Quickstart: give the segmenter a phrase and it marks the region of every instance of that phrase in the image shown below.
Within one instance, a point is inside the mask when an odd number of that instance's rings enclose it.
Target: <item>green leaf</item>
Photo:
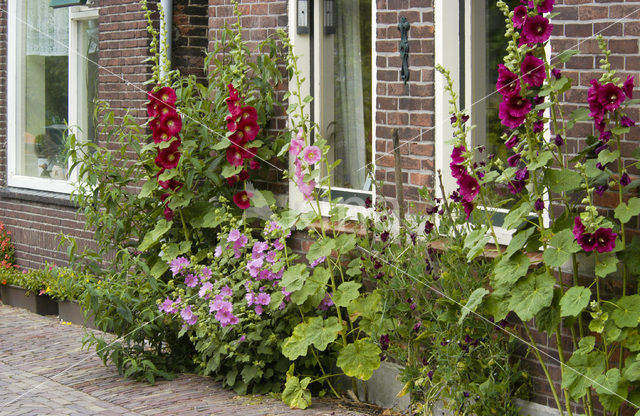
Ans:
[[[609,369],[606,374],[602,374],[597,377],[594,384],[595,389],[598,394],[598,398],[604,408],[610,411],[617,411],[628,394],[627,383],[621,376],[618,368]]]
[[[567,127],[571,128],[577,123],[575,122],[588,120],[590,112],[590,110],[584,106],[573,111],[570,116],[570,120]]]
[[[224,178],[228,178],[233,176],[237,174],[242,170],[242,166],[233,166],[229,164],[225,164],[222,169],[221,173]]]
[[[352,300],[357,299],[360,293],[359,290],[362,285],[356,282],[351,281],[349,282],[344,282],[339,286],[334,294],[333,293],[332,299],[335,305],[341,307],[346,307],[350,304]]]
[[[342,253],[346,253],[352,250],[356,245],[357,239],[355,234],[340,234],[335,240],[336,244],[336,248]]]
[[[138,195],[138,198],[142,199],[147,197],[152,194],[153,191],[158,187],[158,183],[156,179],[154,178],[149,180],[142,186],[142,187]]]
[[[559,193],[572,191],[580,187],[582,180],[582,176],[578,172],[566,169],[547,169],[544,174],[543,183],[546,186],[553,192]]]
[[[612,133],[616,135],[622,135],[626,134],[630,132],[630,127],[625,127],[622,126],[618,127],[613,127],[611,130]]]
[[[549,161],[553,159],[553,155],[551,151],[545,151],[536,156],[536,157],[533,161],[529,163],[528,167],[530,171],[536,170],[544,166],[546,166]],[[547,103],[550,104],[552,103]]]
[[[632,382],[640,380],[640,361],[635,361],[630,364],[626,365],[622,371],[622,374],[625,379]]]
[[[539,273],[531,274],[524,279],[520,280],[512,289],[512,296],[508,307],[512,310],[525,322],[531,320],[540,310],[551,305],[553,298],[553,289],[556,279],[545,271]]]
[[[329,270],[323,267],[316,267],[314,270],[313,275],[306,279],[302,288],[296,291],[291,294],[291,301],[298,305],[302,305],[309,298],[317,297],[324,298],[326,285],[330,278],[330,274]],[[317,307],[319,305],[313,305],[313,307]]]
[[[572,316],[577,316],[588,306],[592,292],[587,288],[580,286],[573,286],[564,295],[560,301],[560,307],[561,317]]]
[[[621,328],[628,327],[636,327],[640,321],[640,295],[632,295],[630,296],[624,296],[620,298],[616,304],[617,308],[612,311],[611,315],[616,325]]]
[[[179,243],[171,243],[163,247],[163,252],[162,259],[168,262],[183,254],[187,253],[191,247],[191,241],[183,241]]]
[[[486,227],[479,228],[481,229],[471,231],[465,238],[464,245],[465,249],[469,250],[467,254],[467,261],[470,261],[484,252],[485,247],[488,242],[491,238],[487,235],[487,231]]]
[[[307,227],[318,219],[318,215],[313,211],[307,211],[309,212],[302,213],[295,227],[299,230],[305,230]]]
[[[561,321],[559,304],[562,297],[562,291],[558,288],[554,288],[554,294],[552,304],[548,307],[544,308],[535,315],[535,319],[536,327],[540,333],[547,332],[548,336],[552,335],[557,331],[558,325]]]
[[[345,375],[351,377],[355,377],[361,380],[368,380],[376,369],[380,366],[380,355],[381,351],[379,347],[372,342],[367,338],[357,340],[353,343],[346,345],[339,353],[336,364],[344,371]]]
[[[600,162],[603,166],[607,164],[615,161],[620,157],[620,153],[619,150],[611,151],[608,149],[603,149],[598,155],[598,162]]]
[[[146,233],[142,242],[138,248],[141,251],[145,251],[152,246],[157,243],[162,236],[171,229],[172,222],[168,222],[164,219],[160,219],[156,225],[153,230],[149,231]]]
[[[294,292],[301,289],[304,283],[309,276],[309,272],[305,264],[297,264],[290,267],[283,273],[283,277],[281,281],[281,285],[289,292]]]
[[[575,49],[571,49],[569,50],[565,50],[558,54],[554,59],[564,63],[568,62],[573,56],[579,54],[580,52],[579,50]]]
[[[529,239],[535,232],[535,227],[530,227],[514,234],[505,252],[505,256],[510,257],[518,251],[522,249],[527,243]]]
[[[629,335],[622,341],[622,345],[623,347],[628,349],[633,352],[635,352],[640,351],[640,335],[639,333],[634,331]]]
[[[336,241],[331,238],[321,238],[313,243],[308,251],[306,256],[309,261],[313,261],[321,257],[326,257],[330,256],[332,251],[336,248]]]
[[[545,250],[543,254],[543,259],[546,264],[551,267],[560,267],[567,261],[570,259],[572,253],[576,253],[580,251],[580,247],[577,243],[571,230],[567,229],[564,229],[553,236],[549,242],[549,246]]]
[[[348,305],[347,310],[351,321],[355,321],[359,318],[358,325],[359,329],[368,334],[372,334],[380,332],[384,332],[385,328],[392,327],[393,322],[388,319],[384,319],[383,314],[383,296],[380,290],[375,290],[371,293],[363,293]]]
[[[526,217],[530,214],[533,208],[533,203],[526,201],[516,208],[511,210],[505,217],[503,224],[504,229],[511,229],[515,228],[523,222]]]
[[[614,213],[614,217],[620,220],[622,224],[626,224],[631,218],[640,214],[640,198],[634,197],[629,200],[628,203],[622,203],[615,208]]]
[[[169,264],[167,262],[159,260],[160,261],[156,261],[150,271],[151,276],[158,278],[162,276],[169,268]]]
[[[335,340],[342,329],[342,326],[336,317],[332,316],[325,320],[321,317],[312,317],[301,323],[296,326],[291,336],[285,340],[282,346],[282,351],[283,355],[291,360],[294,360],[301,356],[306,356],[308,347],[312,345],[316,347],[319,351],[324,351],[328,345]]]
[[[490,292],[484,288],[478,288],[471,293],[467,302],[461,309],[461,315],[458,321],[458,324],[462,324],[462,323],[468,314],[475,311],[480,304],[481,304],[483,299]]]
[[[632,242],[627,244],[624,250],[617,254],[631,272],[636,275],[640,275],[640,237],[634,236]]]
[[[592,381],[602,374],[605,369],[605,355],[597,351],[594,351],[587,354],[578,353],[574,353],[568,361],[564,373],[562,380],[562,388],[567,389],[572,398],[577,399],[585,395],[589,387],[592,386]]]
[[[598,260],[595,267],[595,272],[596,276],[601,277],[605,277],[609,274],[614,272],[617,270],[617,266],[618,260],[616,256],[611,254],[606,255],[602,255],[598,256]]]
[[[251,199],[251,204],[255,207],[260,208],[266,206],[270,206],[275,204],[275,199],[272,192],[264,190],[253,190],[253,196]]]
[[[516,283],[520,278],[526,275],[530,265],[530,261],[527,255],[521,252],[520,252],[510,257],[503,256],[494,268],[494,281],[497,286],[507,286],[509,287]]]
[[[311,377],[307,377],[300,381],[298,377],[292,376],[287,379],[282,395],[283,402],[292,408],[306,409],[311,403],[312,398],[311,393],[307,388],[307,387],[311,381]]]
[[[191,225],[196,228],[217,228],[223,220],[225,218],[218,213],[212,210],[211,210],[202,216],[194,218],[190,221]]]

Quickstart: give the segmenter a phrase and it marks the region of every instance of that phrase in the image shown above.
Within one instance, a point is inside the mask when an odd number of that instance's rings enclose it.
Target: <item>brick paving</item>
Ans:
[[[80,326],[63,324],[55,317],[45,317],[0,303],[0,416],[38,415],[73,416],[96,415],[105,416],[194,415],[289,416],[298,415],[313,416],[336,415],[363,416],[363,414],[341,408],[331,403],[316,403],[306,410],[292,410],[277,400],[264,396],[238,396],[233,392],[225,390],[212,379],[196,375],[184,374],[171,381],[158,381],[155,385],[123,379],[112,366],[106,367],[93,351],[82,350],[81,341],[85,330]],[[25,392],[30,393],[13,402]],[[61,374],[74,364],[78,365]]]

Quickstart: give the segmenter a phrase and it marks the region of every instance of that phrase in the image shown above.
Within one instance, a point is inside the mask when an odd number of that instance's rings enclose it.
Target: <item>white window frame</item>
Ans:
[[[310,34],[298,35],[297,30],[298,23],[297,16],[297,6],[298,0],[288,0],[288,15],[289,37],[292,43],[294,55],[299,56],[298,66],[303,78],[301,89],[304,93],[311,90],[311,73],[309,52],[310,48]],[[375,144],[377,140],[376,131],[377,124],[375,115],[377,98],[376,89],[377,82],[376,59],[376,1],[372,0],[371,20],[372,74],[371,78],[372,86],[372,153],[371,157],[374,173],[376,168],[375,159]],[[300,212],[307,212],[319,209],[315,201],[304,201],[303,195],[293,181],[289,179],[288,190],[288,197],[289,207]],[[372,213],[372,208],[345,204],[339,204],[347,209],[347,219],[357,219],[359,214],[368,215]],[[371,198],[373,204],[376,199],[376,188],[373,184],[371,192],[355,190],[332,186],[332,190],[337,191],[354,192],[354,196],[365,194]],[[321,19],[322,0],[313,1],[314,10],[315,28],[323,28]],[[328,216],[331,206],[327,201],[319,201],[320,211],[323,216]],[[316,98],[320,96],[321,86],[319,78],[314,76],[313,94]],[[319,100],[315,98],[314,119],[319,120],[321,106]],[[314,36],[314,51],[321,51],[320,36]],[[313,71],[320,74],[320,60],[315,58]],[[289,172],[294,172],[294,157],[290,155],[289,160]],[[289,103],[295,102],[293,96]]]
[[[24,79],[21,75],[24,55],[20,52],[24,50],[25,1],[21,0],[8,0],[8,40],[7,61],[8,65],[7,108],[7,186],[62,193],[71,193],[77,180],[77,172],[68,172],[69,179],[63,180],[17,175],[17,158],[22,144],[18,135],[22,122],[21,118],[24,113],[24,99],[22,95]],[[68,116],[67,122],[71,131],[78,139],[82,140],[80,121],[86,119],[86,108],[79,103],[86,101],[86,90],[81,87],[84,83],[84,74],[79,71],[79,64],[86,58],[78,48],[80,23],[86,20],[97,19],[99,14],[99,9],[83,6],[69,7],[69,56],[68,63],[69,67]]]
[[[434,0],[435,48],[435,62],[450,71],[455,84],[454,88],[458,92],[461,73],[459,66],[460,41],[459,20],[459,2],[455,0]],[[450,157],[453,146],[450,140],[444,139],[454,137],[454,130],[450,122],[450,111],[449,96],[444,87],[446,82],[443,76],[436,71],[434,83],[435,83],[435,169],[442,172],[444,196],[438,185],[435,190],[439,197],[446,197],[457,188],[455,179],[451,176],[450,167]],[[472,46],[468,46],[465,51],[465,90],[472,93],[466,95],[461,110],[470,108],[473,103],[473,79],[478,77],[473,68]],[[479,3],[473,0],[464,0],[465,10],[470,11],[465,14],[465,35],[464,44],[479,47],[478,43],[479,39],[474,38],[472,31],[472,21],[478,19],[477,10],[472,9],[473,3],[477,8]],[[500,227],[494,227],[499,243],[507,245],[515,231]],[[542,217],[547,227],[550,220],[548,209],[549,205],[548,198],[545,198],[545,210]],[[501,208],[481,207],[481,209],[502,213],[509,213],[508,209]],[[551,52],[551,41],[544,47],[548,57]],[[550,131],[548,128],[543,135],[545,140],[550,141]],[[469,123],[474,124],[471,111]],[[549,115],[548,108],[545,112],[545,118]],[[468,145],[472,139],[469,135],[468,139]]]

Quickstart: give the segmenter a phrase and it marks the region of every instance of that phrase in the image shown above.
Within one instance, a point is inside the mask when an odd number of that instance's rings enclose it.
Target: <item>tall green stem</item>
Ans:
[[[530,330],[525,322],[523,322],[523,326],[531,343],[534,347],[533,350],[536,357],[544,372],[548,382],[558,410],[560,414],[559,416],[564,416],[564,413],[562,409],[562,405],[559,398],[554,384],[547,367],[538,349],[535,348],[536,344]]]

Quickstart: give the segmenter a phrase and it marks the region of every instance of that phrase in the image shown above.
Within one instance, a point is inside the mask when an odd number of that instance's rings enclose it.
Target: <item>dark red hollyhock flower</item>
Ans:
[[[229,164],[233,166],[241,166],[244,162],[244,152],[242,147],[233,144],[227,148],[226,154],[226,158]]]
[[[149,127],[151,130],[153,132],[158,129],[162,127],[159,116],[155,118],[151,119],[149,122]]]
[[[522,77],[523,81],[532,86],[538,87],[541,86],[546,78],[546,74],[545,70],[544,61],[528,53],[521,64],[521,68]]]
[[[582,233],[577,240],[578,243],[585,252],[589,252],[593,251],[596,247],[597,245],[597,241],[593,233]]]
[[[429,235],[432,231],[434,227],[434,224],[427,220],[425,223],[424,227],[424,231],[425,235]]]
[[[165,181],[160,180],[159,178],[165,170],[163,167],[156,175],[158,182],[159,186],[163,189],[167,189],[174,190],[180,189],[183,185],[182,183],[176,180],[172,179]],[[165,194],[168,195],[170,194]]]
[[[553,25],[549,23],[549,20],[541,15],[527,17],[523,26],[521,42],[522,40],[528,44],[543,43],[547,41],[550,37],[553,29]]]
[[[607,131],[609,130],[601,132],[599,139],[600,141],[604,143],[608,143],[610,140],[612,136],[612,135],[611,131]]]
[[[523,27],[525,20],[527,17],[527,7],[523,5],[518,5],[520,6],[515,7],[513,13],[514,11],[514,14],[512,20],[514,27],[519,29]]]
[[[630,127],[635,126],[635,121],[630,118],[626,116],[623,116],[620,120],[620,124],[625,127]]]
[[[633,99],[634,78],[634,76],[629,75],[623,84],[622,88],[626,97],[630,98],[628,99]]]
[[[167,86],[160,89],[154,94],[155,98],[160,101],[167,105],[171,106],[176,103],[177,97],[175,90],[172,88]]]
[[[533,132],[535,133],[539,133],[543,131],[544,129],[544,122],[540,120],[533,122]]]
[[[238,127],[238,122],[237,124],[236,118],[231,115],[230,115],[226,117],[227,125],[227,130],[230,132],[234,132],[236,131]]]
[[[465,165],[457,164],[453,163],[450,163],[450,168],[452,176],[457,179],[458,178],[467,173],[466,167],[463,166]]]
[[[607,189],[608,189],[608,185],[604,184],[606,185],[601,185],[595,188],[594,190],[597,195],[602,196]]]
[[[239,173],[228,178],[227,179],[228,184],[231,186],[238,182],[240,182],[245,181],[248,177],[248,172],[245,170],[241,170]]]
[[[458,164],[464,162],[464,158],[462,155],[466,150],[465,146],[460,145],[462,146],[454,147],[451,154],[451,159],[453,162]]]
[[[228,138],[233,144],[238,146],[242,146],[248,142],[247,136],[245,135],[244,131],[240,130],[237,130]]]
[[[544,206],[544,202],[540,199],[537,199],[534,203],[534,207],[535,211],[540,211],[544,210],[545,204]]]
[[[239,95],[237,89],[236,90],[232,83],[229,83],[228,85],[229,95],[228,99],[230,100],[237,101],[239,100]]]
[[[380,236],[382,242],[387,242],[388,239],[390,234],[389,233],[388,231],[383,231]]]
[[[165,217],[166,221],[170,222],[173,221],[174,215],[174,213],[172,209],[171,209],[166,205],[165,205],[163,213],[164,217]]]
[[[539,3],[537,7],[537,11],[540,13],[548,13],[552,11],[554,6],[555,0],[544,0]]]
[[[518,153],[511,156],[507,159],[507,164],[512,167],[518,166],[517,165],[521,158],[521,154]]]
[[[164,128],[168,131],[171,136],[177,136],[182,129],[182,121],[180,115],[176,112],[163,116],[160,120],[160,124],[164,126]]]
[[[159,116],[161,108],[168,108],[173,107],[176,101],[176,93],[172,88],[168,87],[164,87],[154,93],[149,91],[147,94],[149,101],[147,108],[149,117],[153,118]]]
[[[620,179],[620,183],[622,186],[626,186],[630,184],[631,182],[631,180],[628,174],[626,173],[627,172],[623,173]]]
[[[390,337],[387,335],[382,335],[380,338],[380,346],[381,350],[385,351],[388,349],[390,342]]]
[[[564,140],[560,134],[557,134],[555,138],[555,144],[559,147],[563,145],[564,145]]]
[[[529,177],[529,173],[527,167],[524,167],[516,172],[514,179],[508,183],[508,187],[509,191],[513,194],[517,194],[523,190]]]
[[[498,69],[498,79],[496,84],[496,88],[499,93],[506,97],[512,96],[520,93],[521,89],[519,80],[517,75],[511,71],[503,64],[499,64]]]
[[[172,137],[172,136],[167,129],[163,126],[159,126],[159,127],[152,131],[152,136],[154,143],[158,144],[159,143],[169,141]]]
[[[257,122],[258,117],[257,116],[257,112],[255,108],[251,106],[246,106],[241,108],[239,116],[239,121],[242,122]]]
[[[247,140],[251,141],[256,138],[260,129],[256,121],[252,120],[242,120],[238,126],[238,132],[243,132]]]
[[[477,180],[472,176],[466,173],[456,180],[460,188],[460,194],[464,200],[468,202],[472,202],[478,194],[480,190],[480,186]]]
[[[254,196],[252,194],[247,192],[248,191],[240,191],[233,196],[233,200],[236,205],[241,209],[248,209],[250,206],[250,200],[251,196]]]
[[[611,252],[615,247],[615,242],[617,234],[613,232],[611,228],[599,228],[594,232],[593,237],[596,243],[595,249],[600,253]]]
[[[469,119],[470,118],[469,115],[465,114],[464,113],[461,117],[461,119],[462,123],[466,123]]]
[[[167,148],[161,149],[158,150],[158,154],[155,160],[156,165],[161,168],[167,169],[171,169],[176,168],[180,159],[181,154],[178,150],[180,145],[181,145],[181,141],[178,139],[172,142]]]
[[[256,170],[260,168],[260,163],[252,159],[249,163],[249,168],[252,170]]]
[[[457,121],[457,117],[454,113],[453,115],[451,115],[450,119],[450,123],[453,124]]]
[[[597,97],[598,101],[606,111],[615,111],[621,104],[624,100],[625,96],[623,90],[619,87],[612,83],[607,83],[599,88],[597,92]]]
[[[553,68],[551,71],[552,76],[557,79],[560,79],[562,76],[560,69],[556,68]]]
[[[515,147],[518,143],[518,141],[519,139],[517,135],[513,135],[512,137],[508,139],[505,143],[505,146],[509,149],[511,149]]]

